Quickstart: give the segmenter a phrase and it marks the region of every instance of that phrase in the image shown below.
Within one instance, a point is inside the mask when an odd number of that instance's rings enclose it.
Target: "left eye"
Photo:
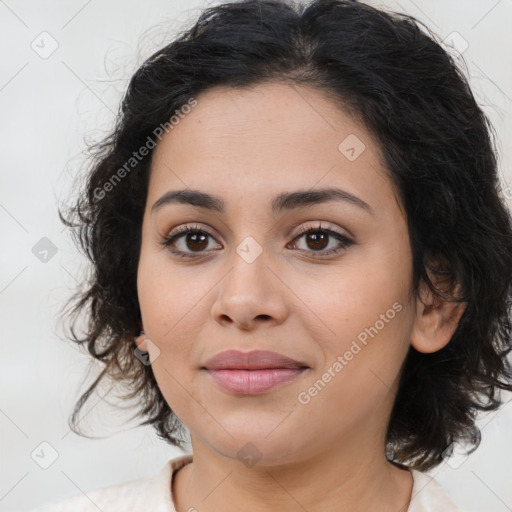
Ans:
[[[332,230],[323,228],[320,226],[303,230],[293,241],[304,238],[306,245],[315,252],[320,252],[322,256],[333,254],[340,252],[345,248],[349,247],[353,242],[349,238],[342,234]],[[339,242],[332,248],[326,251],[325,249],[329,244],[328,240],[334,238]]]
[[[322,225],[304,229],[296,236],[292,242],[292,248],[296,248],[296,241],[303,238],[310,250],[306,249],[300,249],[309,252],[318,253],[322,256],[338,253],[352,245],[354,242],[344,235],[335,231],[323,228]],[[184,226],[178,228],[160,243],[166,247],[169,247],[170,252],[179,257],[194,257],[194,253],[198,253],[205,252],[209,243],[208,237],[213,238],[211,234],[206,231],[197,227]],[[325,250],[332,238],[338,239],[338,243],[332,248]],[[176,248],[181,241],[182,243],[182,248]]]

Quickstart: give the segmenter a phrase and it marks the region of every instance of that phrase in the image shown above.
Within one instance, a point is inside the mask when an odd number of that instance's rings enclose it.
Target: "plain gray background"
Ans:
[[[0,35],[3,51],[0,72],[0,135],[2,139],[0,205],[3,247],[1,252],[0,301],[2,311],[0,424],[1,428],[0,511],[18,511],[56,501],[75,494],[156,473],[168,459],[182,453],[158,440],[150,427],[134,429],[135,421],[127,422],[128,413],[117,413],[101,398],[107,389],[92,398],[86,407],[85,430],[104,438],[96,440],[79,437],[69,431],[67,420],[79,393],[94,376],[87,376],[88,359],[63,338],[57,315],[85,268],[86,260],[77,250],[57,217],[57,206],[68,200],[73,177],[83,166],[84,138],[96,140],[107,133],[129,77],[142,61],[198,16],[201,9],[219,2],[152,0],[143,2],[111,0],[35,1],[0,0]],[[512,37],[512,0],[404,0],[369,3],[417,16],[465,58],[473,91],[497,130],[500,141],[501,174],[508,196],[512,200]],[[460,455],[431,472],[460,507],[470,512],[505,512],[512,509],[512,404],[506,405],[498,412],[481,418],[482,440],[480,448],[467,458]]]

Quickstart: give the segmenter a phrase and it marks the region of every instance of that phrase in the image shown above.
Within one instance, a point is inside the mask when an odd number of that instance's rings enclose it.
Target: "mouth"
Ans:
[[[308,367],[308,365],[279,353],[265,350],[256,350],[248,352],[237,350],[229,350],[220,353],[208,360],[202,368],[210,370],[253,370],[276,369],[295,369]]]
[[[201,370],[206,371],[212,381],[226,391],[237,394],[253,395],[263,393],[283,384],[287,383],[301,375],[310,368],[305,363],[275,352],[264,350],[258,350],[247,352],[236,350],[227,350],[208,360]]]
[[[221,387],[222,389],[231,393],[242,395],[255,395],[264,393],[281,385],[290,382],[305,372],[309,368],[305,367],[296,368],[273,368],[251,369],[221,369],[215,370],[204,368],[215,384]]]

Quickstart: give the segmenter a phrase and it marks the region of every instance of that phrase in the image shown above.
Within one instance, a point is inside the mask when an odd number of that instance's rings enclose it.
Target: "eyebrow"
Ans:
[[[271,207],[273,213],[275,214],[296,209],[303,207],[310,207],[322,203],[337,201],[343,201],[348,202],[363,209],[372,215],[376,215],[370,205],[361,199],[341,189],[340,188],[329,188],[302,190],[281,193],[272,200]],[[170,204],[185,204],[221,213],[225,213],[225,201],[221,198],[198,190],[190,189],[185,190],[176,190],[168,191],[155,202],[151,209],[151,215],[164,206]]]

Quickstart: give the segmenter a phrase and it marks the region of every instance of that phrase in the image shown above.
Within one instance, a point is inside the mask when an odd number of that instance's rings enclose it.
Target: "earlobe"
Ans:
[[[422,353],[433,353],[445,347],[451,339],[456,329],[460,319],[468,303],[452,302],[446,301],[439,297],[434,297],[430,289],[429,289],[423,302],[418,297],[416,316],[411,334],[411,345],[418,351]]]
[[[145,334],[142,330],[138,337],[135,338],[135,342],[140,351],[147,351],[147,344]]]

